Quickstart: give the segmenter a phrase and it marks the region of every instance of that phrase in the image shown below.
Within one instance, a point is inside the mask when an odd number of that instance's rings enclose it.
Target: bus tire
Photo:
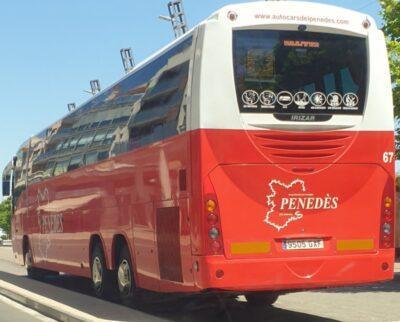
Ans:
[[[32,279],[39,280],[43,278],[44,276],[44,274],[42,270],[33,266],[33,258],[30,246],[28,243],[28,248],[25,253],[24,258],[25,265],[27,273],[27,276]]]
[[[99,298],[114,300],[116,295],[115,280],[115,272],[107,269],[104,253],[102,247],[98,244],[96,244],[93,249],[91,260],[91,275],[92,287],[95,295]]]
[[[121,302],[125,304],[133,304],[137,301],[136,294],[136,286],[134,278],[134,273],[132,265],[132,262],[128,246],[125,243],[122,248],[118,259],[117,274],[117,281],[119,297]]]
[[[261,293],[253,293],[247,294],[245,295],[248,305],[255,307],[271,306],[278,300],[279,296],[279,294],[272,292],[263,292]]]

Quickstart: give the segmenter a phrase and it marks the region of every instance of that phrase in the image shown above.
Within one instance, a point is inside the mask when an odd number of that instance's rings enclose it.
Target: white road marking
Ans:
[[[18,310],[30,315],[31,316],[41,321],[46,322],[56,322],[56,320],[54,320],[43,315],[37,312],[18,303],[13,301],[6,297],[2,295],[0,295],[0,302],[1,302]]]

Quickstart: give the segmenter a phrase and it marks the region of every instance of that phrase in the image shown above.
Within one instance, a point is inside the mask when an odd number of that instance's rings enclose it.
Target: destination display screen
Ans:
[[[264,30],[239,30],[233,32],[233,51],[236,88],[240,111],[244,113],[273,113],[277,115],[288,114],[308,114],[319,115],[346,114],[361,115],[364,111],[367,76],[367,56],[366,42],[365,38],[333,34],[309,32]],[[321,119],[316,116],[315,120]]]

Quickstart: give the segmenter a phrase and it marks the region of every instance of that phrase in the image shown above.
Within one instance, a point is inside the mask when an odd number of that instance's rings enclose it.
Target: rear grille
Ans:
[[[254,134],[255,137],[261,139],[277,141],[286,141],[295,142],[302,141],[300,142],[309,141],[313,142],[326,141],[331,141],[342,140],[347,138],[350,136],[341,135],[337,135],[331,134],[333,135],[315,134],[302,134],[298,133],[290,134],[284,133],[286,134],[279,134],[277,133],[273,134],[269,134],[262,133],[258,134]]]
[[[334,156],[334,154],[318,153],[295,153],[297,154],[291,153],[287,153],[285,154],[272,154],[273,156],[283,158],[296,158],[294,159],[301,158],[323,158],[330,157]]]
[[[250,136],[253,142],[258,148],[262,154],[274,163],[288,163],[292,164],[313,163],[331,163],[337,161],[351,144],[355,136],[328,132],[304,133],[273,132],[259,131],[250,132]]]

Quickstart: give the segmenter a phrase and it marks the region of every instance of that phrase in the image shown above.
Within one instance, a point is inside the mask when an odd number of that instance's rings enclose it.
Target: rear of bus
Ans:
[[[393,278],[394,254],[394,126],[390,75],[384,37],[371,18],[363,14],[331,6],[312,3],[270,1],[229,6],[216,13],[200,27],[194,77],[193,105],[191,113],[192,133],[193,217],[191,221],[195,280],[198,288],[234,291],[270,291],[338,286],[388,280]]]

